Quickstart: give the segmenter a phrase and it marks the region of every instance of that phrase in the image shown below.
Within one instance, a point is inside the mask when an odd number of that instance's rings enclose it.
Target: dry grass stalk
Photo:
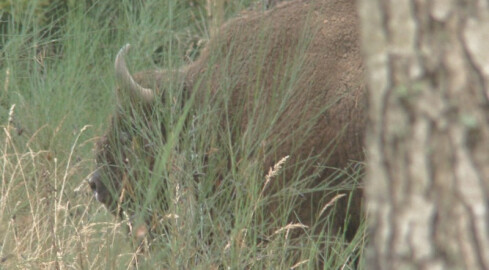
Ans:
[[[277,176],[284,163],[286,162],[289,157],[289,155],[288,155],[284,157],[279,161],[272,167],[270,168],[268,173],[265,178],[266,179],[265,182],[262,192],[263,193],[266,188],[273,177]]]
[[[5,78],[4,87],[4,91],[7,92],[8,92],[9,82],[10,74],[10,70],[8,67],[6,70]]]
[[[248,231],[247,229],[242,229],[232,238],[234,239],[230,239],[224,248],[224,251],[228,251],[231,247],[232,243],[235,243],[236,246],[240,248],[245,248],[247,247],[246,242],[245,242]]]
[[[274,235],[278,234],[284,231],[286,231],[285,239],[288,239],[289,234],[290,230],[298,228],[302,229],[306,229],[309,227],[301,223],[296,223],[294,224],[288,224],[285,226],[275,231],[273,234]]]
[[[10,109],[9,111],[8,122],[8,127],[10,127],[10,126],[13,122],[14,117],[13,119],[13,117],[16,104],[13,104]]]
[[[320,217],[328,207],[329,208],[332,205],[339,199],[345,196],[347,194],[338,194],[330,200],[321,210],[319,214]]]
[[[309,259],[307,259],[302,261],[301,261],[297,263],[290,268],[291,270],[295,269],[304,264],[309,262]]]
[[[271,181],[273,177],[277,176],[282,167],[285,163],[289,157],[289,155],[287,155],[277,162],[274,166],[270,168],[265,178],[265,182],[263,187],[259,195],[258,200],[257,199],[252,213],[253,215],[256,211],[263,196],[266,189]]]

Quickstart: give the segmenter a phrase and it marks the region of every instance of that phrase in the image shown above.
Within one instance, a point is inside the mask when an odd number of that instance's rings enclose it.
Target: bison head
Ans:
[[[156,93],[161,92],[163,88],[168,87],[168,80],[176,81],[177,72],[171,74],[163,71],[156,71],[140,72],[133,77],[128,70],[124,58],[131,45],[127,44],[117,54],[115,62],[115,72],[118,86],[116,91],[118,100],[116,113],[112,117],[107,131],[96,144],[96,161],[97,167],[89,180],[90,186],[94,193],[96,199],[105,205],[113,214],[121,215],[121,210],[125,210],[131,213],[135,211],[140,202],[134,203],[142,198],[137,194],[147,194],[147,189],[152,186],[140,181],[135,181],[136,178],[144,179],[151,178],[151,172],[154,166],[156,145],[160,145],[166,141],[166,121],[164,116],[161,112],[161,102],[154,102]],[[140,83],[145,84],[148,88],[143,87]],[[164,94],[160,96],[165,100]]]

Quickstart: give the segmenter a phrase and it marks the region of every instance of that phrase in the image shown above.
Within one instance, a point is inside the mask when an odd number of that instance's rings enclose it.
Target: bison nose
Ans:
[[[97,187],[96,183],[99,179],[100,177],[100,173],[97,171],[95,171],[92,175],[88,181],[89,184],[92,191],[95,192],[96,192]]]
[[[91,181],[91,180],[90,178],[89,183],[90,187],[93,192],[97,191],[96,190],[96,184],[95,183]]]
[[[101,182],[101,174],[98,169],[92,173],[92,175],[88,181],[89,184],[94,196],[96,200],[105,204],[106,196],[104,196],[105,192],[105,188]]]

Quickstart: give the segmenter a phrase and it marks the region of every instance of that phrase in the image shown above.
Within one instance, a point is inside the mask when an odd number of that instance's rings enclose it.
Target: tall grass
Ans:
[[[172,68],[180,66],[198,55],[200,43],[212,35],[205,5],[191,5],[191,1],[136,1],[122,0],[118,6],[106,1],[91,1],[93,6],[87,6],[88,1],[73,1],[67,12],[51,23],[39,26],[35,12],[38,1],[30,1],[28,9],[18,13],[13,8],[6,32],[1,41],[0,66],[0,269],[129,269],[135,267],[142,269],[218,269],[223,266],[233,269],[313,269],[317,258],[323,256],[327,269],[351,269],[359,260],[355,257],[362,253],[364,242],[362,228],[352,242],[346,242],[341,235],[309,235],[309,229],[300,224],[289,224],[284,217],[294,206],[294,201],[282,193],[271,199],[264,192],[281,172],[279,163],[264,178],[262,173],[268,170],[258,161],[233,160],[248,146],[246,141],[236,142],[224,139],[229,134],[212,124],[213,108],[200,112],[187,112],[192,121],[185,126],[185,135],[177,128],[173,135],[179,138],[173,145],[159,145],[160,171],[168,180],[167,195],[170,200],[165,216],[158,216],[159,234],[149,241],[146,233],[139,231],[138,223],[131,225],[125,220],[116,219],[100,204],[94,200],[86,180],[94,168],[92,144],[104,130],[110,116],[115,110],[113,60],[117,51],[127,41],[139,50],[131,57],[130,69],[134,70],[157,67]],[[263,205],[281,196],[285,199],[281,212],[272,220]],[[183,111],[160,108],[169,123],[178,127]],[[224,17],[228,17],[249,5],[249,1],[236,1],[227,3]],[[213,157],[207,162],[203,162],[203,148]],[[303,238],[289,237],[295,231],[305,231]],[[218,177],[224,180],[216,193],[215,182]],[[128,226],[134,226],[132,236],[127,234]],[[193,180],[205,171],[205,176],[197,181]],[[331,202],[324,206],[334,208],[335,200]],[[148,172],[148,182],[155,175]],[[295,188],[300,189],[300,181]]]

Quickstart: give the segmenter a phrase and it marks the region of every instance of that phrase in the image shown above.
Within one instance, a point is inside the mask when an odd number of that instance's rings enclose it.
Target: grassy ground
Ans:
[[[273,231],[266,243],[259,240],[260,234],[249,228],[262,200],[260,196],[264,181],[251,163],[247,175],[237,175],[236,182],[254,179],[255,201],[232,193],[232,188],[211,196],[208,188],[199,186],[197,192],[206,193],[206,200],[194,202],[194,196],[186,196],[185,192],[173,194],[176,203],[170,207],[175,215],[188,217],[169,221],[171,228],[162,236],[157,236],[143,255],[136,255],[137,239],[126,234],[127,221],[114,219],[104,207],[93,199],[85,178],[94,170],[93,143],[102,132],[115,107],[113,60],[120,47],[128,41],[136,48],[130,64],[132,70],[155,67],[172,67],[181,65],[197,56],[201,45],[210,35],[213,23],[205,4],[191,1],[166,1],[148,0],[141,4],[122,0],[119,5],[107,4],[103,1],[93,1],[92,7],[76,1],[60,19],[45,25],[40,25],[34,12],[36,1],[30,1],[31,7],[18,12],[14,10],[1,41],[0,66],[0,269],[132,269],[138,259],[137,267],[144,269],[217,269],[220,265],[234,269],[285,269],[292,266],[296,269],[313,268],[314,257],[324,256],[327,269],[352,269],[357,252],[362,253],[364,242],[362,231],[351,243],[347,243],[339,236],[304,237],[298,240],[291,240],[287,233],[304,228],[272,224],[253,224],[262,231]],[[246,1],[235,1],[227,5],[222,17],[228,17],[251,4]],[[193,136],[208,142],[219,131],[199,128]],[[215,159],[215,167],[227,162],[226,156]],[[211,209],[219,209],[224,214],[210,217]],[[187,140],[189,148],[200,147]],[[298,258],[290,255],[294,251],[300,250]],[[209,209],[191,213],[189,209]],[[331,248],[323,249],[324,244]]]

